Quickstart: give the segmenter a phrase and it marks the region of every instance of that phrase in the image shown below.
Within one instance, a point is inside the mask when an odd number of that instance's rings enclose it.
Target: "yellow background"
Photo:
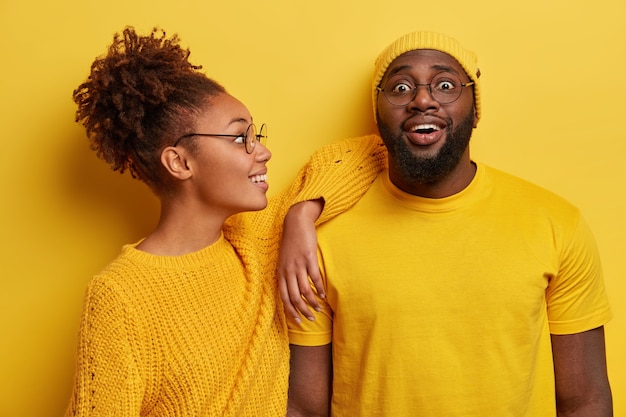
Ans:
[[[615,316],[607,328],[607,349],[616,416],[626,416],[626,280],[626,198],[625,173],[626,137],[625,108],[626,90],[626,3],[622,0],[431,1],[301,0],[258,1],[68,0],[52,1],[0,0],[0,131],[1,229],[0,294],[0,417],[61,416],[70,394],[78,327],[84,289],[90,277],[115,256],[122,244],[135,241],[149,231],[158,215],[156,201],[142,184],[114,173],[89,150],[82,128],[74,123],[73,89],[85,78],[93,58],[104,52],[114,33],[129,23],[144,32],[157,25],[179,35],[192,52],[192,62],[204,65],[205,71],[248,105],[256,121],[269,123],[273,155],[269,170],[272,192],[284,187],[314,149],[335,139],[373,132],[369,85],[373,59],[395,37],[415,29],[439,30],[453,36],[478,53],[483,85],[483,117],[473,139],[473,157],[552,189],[580,207],[594,230],[603,258],[607,285]]]

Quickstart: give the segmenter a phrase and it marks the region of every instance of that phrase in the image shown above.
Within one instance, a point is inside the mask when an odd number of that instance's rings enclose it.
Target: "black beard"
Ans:
[[[441,181],[455,169],[462,157],[469,144],[473,129],[474,118],[472,110],[467,116],[457,127],[447,126],[446,131],[446,141],[435,156],[427,158],[417,156],[413,154],[406,140],[402,138],[402,133],[396,136],[392,133],[391,129],[377,117],[378,127],[381,137],[388,150],[390,167],[406,181],[410,183],[432,184]]]

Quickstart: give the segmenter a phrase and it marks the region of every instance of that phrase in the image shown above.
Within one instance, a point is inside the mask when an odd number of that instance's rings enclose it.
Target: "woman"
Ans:
[[[285,415],[289,353],[284,314],[279,303],[274,275],[282,220],[287,210],[295,203],[324,198],[327,206],[318,223],[353,203],[374,177],[383,154],[378,146],[360,152],[347,141],[320,150],[288,189],[263,212],[238,214],[263,210],[267,204],[267,162],[272,155],[264,145],[265,127],[257,129],[247,108],[188,61],[189,51],[180,47],[177,36],[170,38],[156,28],[149,36],[140,36],[130,27],[115,36],[106,56],[95,60],[88,78],[73,94],[78,107],[76,119],[85,126],[93,150],[116,171],[127,171],[147,184],[161,201],[161,216],[155,229],[140,242],[124,246],[119,257],[92,279],[87,292],[81,324],[75,386],[67,416],[206,416],[212,415],[269,416]],[[315,219],[321,210],[320,203],[299,203],[303,218]]]

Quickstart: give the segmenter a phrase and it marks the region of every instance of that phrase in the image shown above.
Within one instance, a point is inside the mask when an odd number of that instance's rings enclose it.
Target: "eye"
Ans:
[[[389,91],[395,95],[403,95],[410,94],[414,87],[410,84],[406,82],[400,82],[393,84],[391,89]]]
[[[245,144],[245,140],[246,134],[244,133],[242,133],[234,138],[233,142],[239,144]]]
[[[441,81],[436,84],[435,88],[442,91],[446,91],[453,90],[455,87],[454,83],[450,81]]]
[[[446,74],[434,78],[431,83],[432,89],[444,93],[452,92],[452,91],[456,90],[458,85],[460,85],[460,81],[457,78],[450,74]]]

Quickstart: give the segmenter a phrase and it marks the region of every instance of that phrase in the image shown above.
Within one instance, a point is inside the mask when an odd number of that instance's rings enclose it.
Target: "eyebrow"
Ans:
[[[226,124],[226,127],[232,126],[234,124],[242,123],[248,125],[251,123],[252,123],[252,117],[250,121],[249,121],[244,117],[236,117],[232,119]]]
[[[243,123],[251,123],[246,118],[242,117],[237,117],[233,119],[228,123],[230,124],[242,122]]]

